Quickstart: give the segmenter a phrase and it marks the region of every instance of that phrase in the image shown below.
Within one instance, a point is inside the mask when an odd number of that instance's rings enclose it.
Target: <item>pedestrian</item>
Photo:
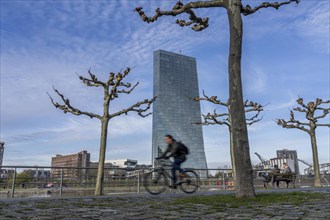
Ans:
[[[282,171],[282,173],[287,174],[292,173],[291,169],[286,162],[284,162],[281,169]]]

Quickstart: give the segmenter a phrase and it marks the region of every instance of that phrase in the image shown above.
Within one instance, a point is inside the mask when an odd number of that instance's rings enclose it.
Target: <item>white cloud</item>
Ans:
[[[292,96],[294,95],[289,95],[290,100],[288,101],[287,101],[280,103],[271,103],[271,108],[270,110],[272,111],[284,109],[288,109],[293,107],[296,103],[297,97]]]
[[[63,143],[70,140],[84,141],[91,140],[98,140],[100,136],[101,126],[101,122],[97,119],[92,119],[82,116],[63,115],[63,122],[54,124],[53,126],[49,125],[46,127],[35,127],[16,130],[14,134],[7,134],[7,132],[3,132],[5,141],[12,143],[20,143],[24,144],[28,141],[38,142],[43,140],[61,142]],[[130,115],[109,121],[108,131],[109,135],[116,138],[120,138],[127,135],[135,134],[139,135],[151,132],[151,117],[142,118],[132,113],[128,114]]]
[[[298,34],[306,37],[312,40],[316,49],[323,51],[329,55],[329,49],[330,41],[329,43],[330,31],[330,22],[329,18],[330,14],[329,8],[330,6],[328,1],[324,1],[316,2],[314,1],[309,3],[314,5],[307,11],[304,15],[302,19],[297,20],[296,27]]]
[[[244,17],[245,26],[244,31],[244,35],[249,39],[260,40],[267,37],[271,43],[275,38],[279,38],[280,36],[285,36],[288,40],[292,38],[296,41],[308,41],[308,46],[312,46],[316,50],[329,54],[329,36],[330,32],[329,9],[329,1],[302,1],[297,5],[293,3],[283,6],[278,10],[273,9],[275,8],[262,9],[258,12],[248,16]],[[263,1],[252,1],[251,6],[258,6]]]
[[[268,83],[267,80],[267,75],[262,69],[262,68],[256,65],[249,64],[249,62],[247,62],[248,64],[246,65],[242,75],[243,75],[243,82],[245,86],[244,87],[247,92],[246,91],[247,96],[252,97],[257,94],[264,92]]]

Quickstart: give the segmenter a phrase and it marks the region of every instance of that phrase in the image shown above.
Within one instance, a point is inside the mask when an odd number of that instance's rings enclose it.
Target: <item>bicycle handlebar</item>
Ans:
[[[155,158],[158,162],[160,166],[172,166],[172,162],[168,159],[170,158]]]

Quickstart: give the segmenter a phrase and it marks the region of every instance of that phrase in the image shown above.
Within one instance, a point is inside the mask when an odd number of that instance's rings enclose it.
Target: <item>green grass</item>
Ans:
[[[251,207],[257,205],[285,204],[297,205],[313,200],[318,200],[329,199],[329,194],[323,194],[315,192],[292,192],[290,193],[265,193],[259,194],[254,198],[236,198],[234,194],[228,195],[224,195],[202,196],[195,196],[177,199],[169,203],[172,205],[195,204],[199,204],[210,205],[215,208],[228,207],[233,208],[237,208],[242,206]]]
[[[35,207],[35,208],[40,209],[48,209],[49,207],[49,205],[48,204],[38,203],[40,204],[36,204]]]
[[[5,208],[10,205],[7,204],[1,203],[0,203],[0,209]]]

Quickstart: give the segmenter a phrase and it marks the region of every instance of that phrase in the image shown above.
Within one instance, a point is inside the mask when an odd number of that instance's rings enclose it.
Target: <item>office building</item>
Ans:
[[[34,178],[45,179],[47,179],[51,177],[51,173],[50,170],[45,170],[42,168],[34,170],[33,175]]]
[[[154,158],[158,156],[160,152],[166,150],[166,145],[164,141],[164,136],[169,133],[178,141],[180,141],[190,148],[190,153],[187,160],[182,166],[199,169],[205,169],[207,168],[203,137],[202,126],[193,124],[201,121],[201,116],[200,103],[192,100],[191,98],[198,97],[199,93],[196,60],[195,58],[162,50],[158,50],[153,52],[153,94],[159,96],[153,105],[152,145],[152,163],[155,167],[155,162]]]
[[[293,161],[293,165],[292,163],[291,169],[295,170],[296,173],[299,174],[299,168],[297,152],[296,150],[292,150],[285,149],[281,150],[277,150],[277,158],[286,159],[292,159]]]
[[[52,167],[64,167],[63,168],[63,174],[64,178],[81,178],[86,176],[87,174],[87,169],[83,169],[86,167],[89,167],[90,163],[90,153],[87,153],[87,151],[82,151],[76,154],[66,155],[57,155],[54,157],[52,157],[51,166],[52,166],[51,175],[55,178],[59,178],[61,175],[61,168],[57,169]],[[78,168],[76,169],[68,168],[70,167]]]
[[[129,159],[119,159],[117,160],[109,160],[109,162],[113,164],[115,166],[117,166],[121,168],[132,169],[134,169],[136,166],[138,161],[137,160]]]

